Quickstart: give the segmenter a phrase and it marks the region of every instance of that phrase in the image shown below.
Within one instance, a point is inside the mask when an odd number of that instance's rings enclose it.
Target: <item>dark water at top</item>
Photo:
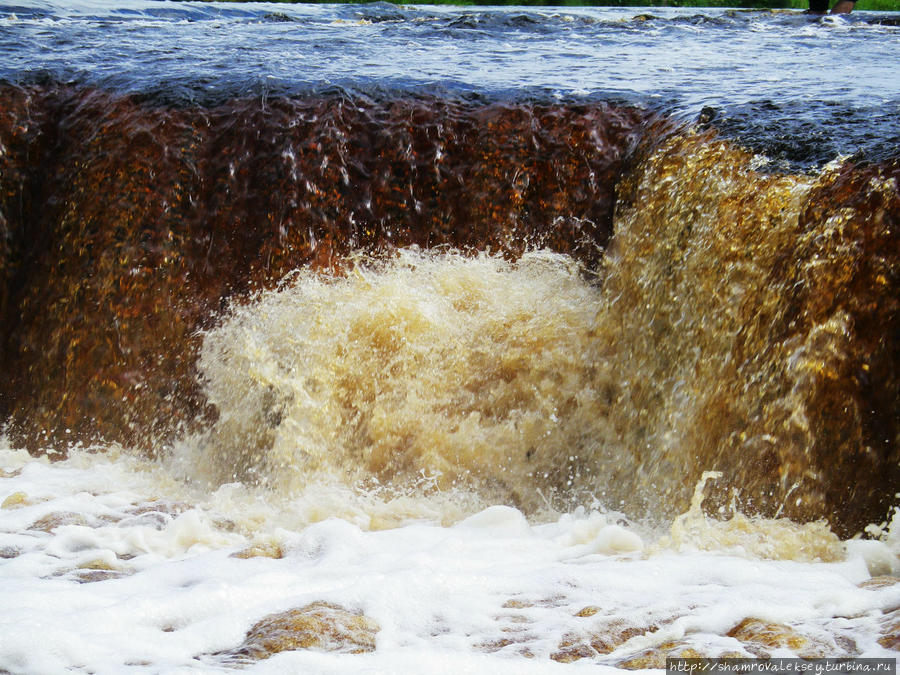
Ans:
[[[243,94],[262,95],[342,89],[352,92],[425,92],[438,95],[548,99],[597,98],[638,102],[693,119],[705,107],[712,109],[715,123],[724,131],[796,168],[816,167],[842,153],[881,157],[900,143],[900,21],[893,15],[859,12],[847,17],[813,17],[794,11],[603,8],[444,8],[389,5],[306,5],[96,1],[63,4],[42,2],[0,5],[0,79],[15,82],[49,80],[96,84],[119,91],[201,103]]]

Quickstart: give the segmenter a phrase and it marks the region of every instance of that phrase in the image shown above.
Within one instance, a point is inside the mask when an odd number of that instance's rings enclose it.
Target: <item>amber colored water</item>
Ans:
[[[897,26],[889,15],[813,18],[796,12],[442,9],[407,7],[140,3],[0,6],[0,310],[3,320],[0,410],[12,441],[36,454],[64,454],[73,442],[121,443],[145,455],[194,463],[194,477],[216,485],[234,480],[292,491],[324,473],[349,482],[439,490],[463,487],[492,503],[513,504],[528,513],[598,502],[633,514],[669,518],[684,510],[703,471],[723,472],[706,505],[713,510],[828,520],[843,535],[887,516],[898,480],[898,281]]]

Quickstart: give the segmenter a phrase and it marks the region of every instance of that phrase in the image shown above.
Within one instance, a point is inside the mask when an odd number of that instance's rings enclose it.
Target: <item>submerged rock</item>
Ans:
[[[563,637],[558,646],[558,650],[551,655],[551,659],[561,662],[570,662],[584,658],[589,658],[609,654],[632,638],[638,636],[656,632],[660,628],[655,625],[644,626],[636,624],[624,618],[614,617],[593,624],[590,629],[584,633],[570,633]],[[575,616],[585,617],[594,615],[585,611],[593,608],[585,608]]]
[[[85,516],[79,513],[71,512],[54,512],[42,517],[32,523],[28,529],[50,533],[60,527],[73,525],[80,526],[88,526],[89,522]]]
[[[0,505],[0,508],[5,509],[13,509],[28,505],[32,502],[26,492],[18,491],[6,497]]]
[[[878,575],[880,576],[875,576],[860,583],[859,586],[863,588],[867,588],[875,590],[892,586],[900,583],[900,577],[889,575]]]
[[[597,655],[589,644],[568,638],[564,638],[560,643],[557,651],[553,652],[549,657],[553,660],[562,663],[571,663],[586,658],[591,658]]]
[[[376,636],[380,628],[377,622],[359,612],[355,612],[334,604],[323,602],[315,602],[301,608],[270,615],[255,624],[248,632],[243,644],[229,654],[237,658],[264,659],[283,651],[306,649],[360,653],[374,651],[376,644]]]
[[[283,558],[285,553],[282,544],[272,541],[258,543],[231,554],[232,558],[246,559],[258,557],[263,557],[275,559],[279,559]]]
[[[92,583],[125,577],[134,573],[134,570],[124,569],[106,559],[100,558],[88,561],[79,565],[77,569],[71,571],[66,575],[81,583]]]
[[[900,608],[886,614],[881,621],[881,634],[877,642],[883,647],[900,652]]]
[[[787,649],[793,652],[797,657],[811,659],[853,655],[844,653],[834,644],[826,644],[811,637],[803,634],[791,627],[783,624],[777,624],[753,618],[747,618],[730,630],[727,635],[741,641],[747,651],[760,658],[770,658],[772,650]]]
[[[681,642],[667,642],[617,663],[618,667],[628,670],[659,669],[665,669],[667,658],[688,658],[692,659],[711,658],[709,654],[702,653],[692,646]]]

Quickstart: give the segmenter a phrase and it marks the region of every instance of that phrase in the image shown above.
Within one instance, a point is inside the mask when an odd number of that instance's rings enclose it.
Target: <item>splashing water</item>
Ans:
[[[302,485],[321,472],[357,481],[373,476],[381,483],[405,484],[419,475],[433,477],[436,488],[473,484],[484,486],[495,500],[517,503],[532,511],[539,503],[539,489],[560,490],[582,481],[599,449],[591,442],[603,404],[595,392],[596,342],[593,338],[599,291],[571,258],[548,252],[528,253],[514,263],[484,253],[470,258],[460,254],[401,250],[390,260],[357,259],[345,274],[324,276],[311,271],[297,272],[280,288],[236,309],[220,326],[206,334],[200,364],[208,395],[219,411],[219,420],[202,442],[202,456],[194,464],[216,481],[247,480],[288,488]]]

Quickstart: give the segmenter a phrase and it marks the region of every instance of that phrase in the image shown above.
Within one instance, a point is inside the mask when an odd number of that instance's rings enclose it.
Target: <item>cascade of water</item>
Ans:
[[[156,454],[173,438],[208,429],[203,462],[215,476],[280,483],[326,463],[344,473],[351,464],[382,480],[440,471],[445,482],[472,481],[529,511],[553,495],[598,494],[610,504],[670,516],[686,508],[689,487],[705,469],[727,474],[709,503],[725,507],[735,489],[741,509],[808,520],[826,516],[845,534],[885,514],[897,481],[898,198],[896,161],[869,166],[846,165],[813,177],[758,173],[751,155],[708,134],[692,133],[642,109],[599,104],[478,103],[430,98],[376,100],[346,96],[235,101],[210,108],[154,104],[89,88],[45,86],[5,89],[2,142],[4,367],[3,410],[15,439],[36,449],[101,439],[139,445]],[[208,334],[228,300],[243,308]],[[436,251],[449,246],[468,254],[401,253],[406,246]],[[566,256],[557,260],[526,253],[541,248]],[[401,249],[394,267],[376,261]]]

